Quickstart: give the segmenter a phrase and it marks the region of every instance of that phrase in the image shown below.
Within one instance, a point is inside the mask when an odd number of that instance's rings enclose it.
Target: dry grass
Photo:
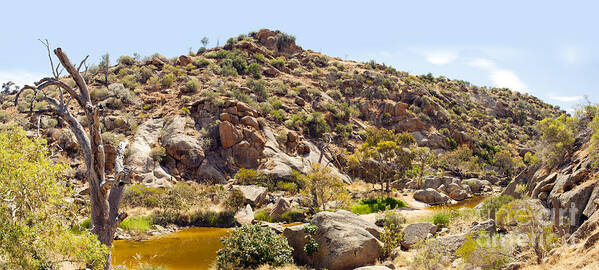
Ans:
[[[594,245],[587,249],[584,248],[585,241],[581,241],[581,242],[573,246],[564,245],[552,251],[552,255],[548,257],[548,261],[544,264],[540,265],[528,265],[523,269],[532,270],[568,269],[577,269],[592,270],[599,269],[599,245]],[[599,232],[597,228],[592,235]]]

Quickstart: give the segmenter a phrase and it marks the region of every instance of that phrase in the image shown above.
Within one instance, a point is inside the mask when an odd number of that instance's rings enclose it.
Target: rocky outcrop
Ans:
[[[382,244],[377,238],[381,232],[379,228],[374,224],[361,219],[358,215],[343,210],[339,210],[335,212],[321,212],[316,214],[310,223],[318,227],[314,237],[319,245],[319,251],[310,258],[304,253],[303,248],[305,244],[305,240],[303,230],[303,225],[285,228],[284,235],[294,250],[293,255],[297,263],[304,264],[309,264],[319,268],[326,268],[332,270],[348,270],[367,265],[373,264],[380,255],[382,250]]]
[[[289,154],[282,150],[283,146],[282,147],[276,139],[274,132],[268,127],[264,127],[265,142],[264,155],[266,159],[263,166],[263,172],[277,179],[286,179],[291,177],[293,169],[305,174],[308,173],[311,169],[312,164],[318,163],[325,164],[329,164],[333,174],[337,176],[346,183],[351,183],[351,179],[340,171],[337,167],[333,166],[327,155],[323,155],[321,160],[321,151],[312,142],[305,140],[301,143],[310,150],[308,151],[304,150],[302,156],[296,156]],[[296,133],[288,134],[287,139],[292,138],[292,142],[297,142],[299,138]]]
[[[415,199],[422,202],[433,205],[444,204],[449,203],[450,199],[447,195],[440,193],[432,188],[428,188],[424,190],[419,190],[414,193],[413,195],[414,199]]]
[[[276,200],[276,201],[274,206],[272,210],[270,211],[269,216],[274,219],[276,220],[280,218],[283,213],[291,209],[291,204],[286,198],[280,197]]]
[[[258,206],[265,202],[268,193],[268,189],[267,188],[255,185],[233,185],[231,188],[240,190],[249,205]]]
[[[403,236],[401,242],[402,247],[408,249],[422,242],[428,238],[432,237],[437,230],[437,226],[431,223],[425,222],[421,222],[419,223],[412,223],[405,227],[402,231]]]
[[[235,213],[234,217],[237,222],[242,225],[246,225],[252,223],[254,219],[254,213],[251,206],[249,204],[244,207],[240,209]]]

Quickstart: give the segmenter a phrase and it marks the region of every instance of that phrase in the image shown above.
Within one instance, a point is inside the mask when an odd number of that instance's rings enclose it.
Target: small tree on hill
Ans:
[[[318,162],[312,166],[311,173],[310,171],[305,178],[306,185],[302,192],[302,194],[311,199],[312,207],[319,207],[323,210],[326,210],[327,203],[335,201],[343,203],[347,202],[349,199],[349,194],[342,180],[338,176],[334,175],[329,167],[322,167]]]
[[[382,185],[386,183],[385,191],[390,192],[390,187],[391,179],[404,177],[406,172],[412,167],[412,162],[414,158],[414,153],[408,148],[415,143],[414,137],[408,133],[397,133],[393,130],[388,130],[384,128],[370,128],[365,141],[356,152],[354,155],[358,162],[366,167],[373,168],[377,174],[377,181]]]

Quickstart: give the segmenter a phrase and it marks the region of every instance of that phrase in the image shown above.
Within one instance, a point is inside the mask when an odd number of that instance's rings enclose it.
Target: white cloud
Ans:
[[[457,53],[453,51],[430,51],[428,52],[424,52],[425,57],[428,62],[435,65],[443,65],[448,64],[455,61],[458,57]]]
[[[550,96],[549,98],[556,101],[568,103],[577,102],[583,99],[585,97],[581,96]]]
[[[502,69],[497,69],[491,71],[489,76],[494,85],[501,88],[509,88],[516,91],[525,92],[527,88],[525,84],[513,71]]]
[[[9,81],[13,81],[16,85],[21,86],[28,84],[32,84],[37,81],[44,77],[45,75],[40,73],[21,70],[0,70],[0,84]]]
[[[492,82],[493,86],[503,88],[509,88],[514,91],[525,92],[527,88],[526,84],[512,71],[510,70],[499,68],[497,64],[493,61],[489,59],[483,58],[476,58],[466,63],[475,68],[487,71],[489,74],[489,78]]]

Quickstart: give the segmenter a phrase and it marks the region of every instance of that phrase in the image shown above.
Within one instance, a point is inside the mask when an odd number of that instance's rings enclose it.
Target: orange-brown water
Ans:
[[[217,228],[190,228],[177,232],[155,237],[145,241],[135,241],[119,240],[115,241],[112,250],[112,257],[113,265],[123,265],[130,269],[137,269],[142,264],[157,266],[162,266],[168,270],[209,269],[214,262],[216,257],[216,251],[222,247],[220,238],[228,233],[229,229]]]
[[[426,208],[434,211],[449,210],[458,210],[462,208],[466,208],[469,209],[473,208],[490,196],[478,196],[470,198],[460,201],[459,200],[456,204],[446,205],[437,205]]]

